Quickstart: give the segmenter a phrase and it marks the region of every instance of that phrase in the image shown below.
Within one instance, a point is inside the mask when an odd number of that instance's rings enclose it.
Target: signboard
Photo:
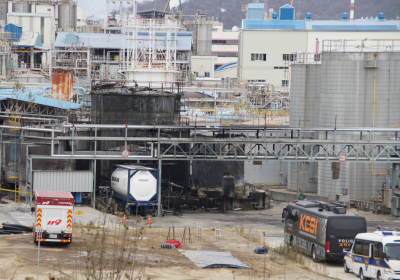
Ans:
[[[346,155],[342,154],[340,154],[339,157],[339,161],[342,162],[346,161],[346,157],[347,159]]]
[[[128,150],[124,150],[122,151],[122,155],[124,158],[128,158],[129,156],[129,151]]]

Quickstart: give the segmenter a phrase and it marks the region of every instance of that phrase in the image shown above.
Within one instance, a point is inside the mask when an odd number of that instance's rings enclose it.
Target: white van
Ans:
[[[344,258],[344,270],[347,274],[351,270],[362,279],[371,279],[400,280],[400,232],[394,231],[376,231],[373,233],[361,233],[356,235],[354,243],[350,250],[346,254]]]

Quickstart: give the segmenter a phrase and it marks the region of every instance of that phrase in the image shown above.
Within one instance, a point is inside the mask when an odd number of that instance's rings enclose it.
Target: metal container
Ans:
[[[73,92],[73,74],[70,72],[61,71],[57,72],[54,72],[52,76],[52,94],[53,98],[54,98],[65,101],[71,101],[72,96]]]
[[[19,1],[21,2],[18,2],[12,3],[12,12],[19,13],[31,13],[31,4],[27,2]]]
[[[93,172],[91,171],[76,170],[72,171],[48,170],[33,170],[33,190],[36,191],[38,190],[43,191],[55,191],[59,192],[63,191],[72,192],[93,192]]]
[[[58,30],[63,31],[72,31],[76,29],[77,17],[77,8],[76,4],[60,4],[58,7]]]
[[[384,189],[383,190],[383,204],[384,204],[386,208],[391,208],[392,206],[392,189],[386,188]]]
[[[228,173],[227,175],[223,176],[222,181],[222,188],[223,196],[232,198],[234,196],[235,190],[235,177],[231,175]]]
[[[7,23],[8,4],[8,1],[0,1],[0,24],[4,27]]]
[[[114,171],[111,176],[111,187],[115,194],[125,199],[134,200],[140,202],[145,202],[153,200],[157,200],[157,190],[158,182],[157,171],[158,170],[142,166],[134,165],[119,165]]]

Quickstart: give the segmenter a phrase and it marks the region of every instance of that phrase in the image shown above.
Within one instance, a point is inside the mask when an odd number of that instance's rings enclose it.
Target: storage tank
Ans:
[[[400,72],[400,52],[381,52],[371,53],[351,50],[347,52],[322,52],[321,65],[307,65],[307,67],[292,67],[291,101],[297,103],[291,103],[290,126],[297,127],[300,119],[311,121],[300,121],[300,126],[305,127],[309,126],[334,128],[336,119],[336,128],[351,127],[392,127],[397,125],[400,117],[400,112],[397,107],[400,102],[400,97],[396,92],[400,85],[400,81],[395,74]],[[305,180],[305,188],[302,187],[302,178],[300,177],[300,189],[306,189],[312,183],[318,182],[317,191],[319,195],[326,196],[342,193],[343,189],[347,189],[351,199],[364,200],[376,199],[383,183],[386,179],[387,170],[391,168],[390,164],[382,163],[343,162],[336,165],[329,162],[319,162],[317,174],[312,181],[308,175]],[[291,163],[288,189],[293,190],[297,189],[296,163]],[[360,140],[360,132],[350,132],[345,135],[341,134],[336,136],[336,141]],[[387,140],[390,136],[385,133],[375,133],[372,138],[376,140]],[[308,100],[307,95],[312,94],[312,87],[317,89],[318,95]],[[310,174],[316,170],[310,166],[303,170],[304,174]],[[305,84],[296,83],[297,76],[303,78]],[[326,134],[314,135],[314,138],[325,139]],[[368,139],[369,135],[362,135],[363,140]],[[319,71],[319,80],[314,79]],[[328,135],[328,139],[333,139],[333,135]],[[311,67],[316,71],[307,71]],[[367,44],[370,40],[359,43]],[[339,144],[334,149],[341,149]],[[380,44],[386,44],[383,40]],[[297,93],[299,98],[295,97]]]
[[[319,111],[318,109],[320,105],[321,65],[294,64],[290,67],[292,68],[291,81],[291,93],[290,116],[289,127],[319,127]],[[303,163],[289,162],[288,175],[288,190],[297,191],[298,186],[301,191],[316,193],[317,191],[317,178],[318,174],[317,163]],[[313,135],[313,137],[318,137],[317,135]]]
[[[8,1],[0,1],[0,24],[3,28],[7,23],[7,19],[8,7]]]
[[[20,2],[16,2],[12,3],[12,12],[19,13],[31,13],[31,4],[27,2],[21,1]]]
[[[61,31],[72,31],[76,29],[77,17],[77,8],[76,4],[60,4],[58,7],[58,29]]]
[[[222,181],[222,186],[223,196],[232,198],[234,195],[235,189],[234,191],[235,185],[235,177],[230,175],[230,173],[226,174],[228,175],[223,176]]]
[[[114,171],[111,176],[111,187],[115,195],[127,200],[141,202],[157,201],[158,172],[157,169],[136,165],[117,165]]]

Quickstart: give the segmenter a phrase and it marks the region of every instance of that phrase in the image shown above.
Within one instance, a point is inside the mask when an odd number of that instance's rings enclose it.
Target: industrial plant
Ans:
[[[268,208],[271,200],[288,200],[303,195],[379,213],[400,216],[399,167],[400,163],[398,109],[400,102],[396,89],[400,87],[400,20],[386,20],[384,12],[369,18],[358,18],[351,1],[352,10],[335,20],[320,20],[308,12],[303,19],[297,19],[293,1],[274,11],[265,0],[244,4],[242,25],[226,30],[221,19],[208,16],[206,10],[197,10],[196,14],[186,15],[181,3],[171,11],[168,0],[164,10],[139,10],[135,0],[103,0],[104,14],[94,19],[73,0],[15,0],[0,2],[0,119],[0,164],[1,192],[18,202],[32,205],[34,191],[59,191],[72,193],[76,203],[119,215],[175,214],[185,210],[258,210]]]

